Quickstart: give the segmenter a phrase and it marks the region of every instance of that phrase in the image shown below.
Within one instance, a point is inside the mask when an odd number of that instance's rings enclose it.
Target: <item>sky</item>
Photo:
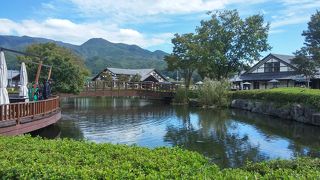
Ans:
[[[271,24],[268,40],[273,50],[261,54],[275,53],[282,54],[291,54],[303,46],[304,38],[301,34],[307,27],[310,16],[320,9],[320,0],[9,0],[11,1],[2,0],[0,7],[0,35],[8,35],[42,37],[79,45],[91,38],[103,38],[109,41],[117,43],[135,44],[152,51],[157,50],[162,50],[171,54],[172,50],[171,39],[175,33],[181,34],[185,33],[194,32],[196,27],[200,25],[200,21],[210,17],[206,14],[208,11],[237,9],[243,18],[256,14],[263,14],[266,22]]]

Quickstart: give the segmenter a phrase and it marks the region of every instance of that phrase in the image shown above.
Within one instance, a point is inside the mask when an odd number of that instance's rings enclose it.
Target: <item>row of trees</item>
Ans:
[[[242,19],[241,19],[238,12],[235,10],[227,10],[223,11],[209,12],[210,18],[209,20],[202,20],[200,26],[195,29],[195,33],[179,34],[175,34],[175,36],[172,40],[173,48],[173,53],[165,57],[169,70],[173,71],[178,70],[182,75],[185,81],[186,88],[190,88],[189,87],[193,73],[197,72],[202,78],[206,77],[212,79],[219,80],[227,78],[232,74],[241,70],[247,65],[260,58],[260,53],[272,49],[267,42],[269,28],[269,24],[264,22],[264,16],[259,14]]]

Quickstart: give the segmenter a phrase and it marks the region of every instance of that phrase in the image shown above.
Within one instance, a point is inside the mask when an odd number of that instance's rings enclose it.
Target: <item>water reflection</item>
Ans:
[[[167,133],[164,139],[176,146],[180,146],[187,149],[200,152],[212,159],[212,161],[224,167],[233,167],[244,164],[248,160],[255,161],[259,161],[267,159],[265,155],[259,151],[259,145],[255,145],[251,144],[250,139],[245,133],[243,135],[236,131],[238,127],[238,123],[229,118],[229,111],[221,111],[197,109],[190,109],[187,107],[176,107],[177,117],[182,117],[183,126],[171,126],[167,128]],[[185,112],[182,116],[180,112]]]
[[[63,117],[56,125],[47,128],[34,134],[50,138],[55,136],[49,136],[47,132],[55,132],[58,130],[58,137],[64,138],[85,139],[96,142],[106,142],[126,144],[135,144],[148,147],[169,146],[178,146],[201,153],[208,157],[214,162],[223,167],[230,167],[241,166],[248,160],[257,162],[268,159],[279,158],[289,158],[300,155],[320,156],[320,128],[299,123],[269,117],[238,110],[208,110],[178,106],[172,106],[160,101],[154,101],[142,99],[130,98],[103,98],[67,98],[62,101]]]

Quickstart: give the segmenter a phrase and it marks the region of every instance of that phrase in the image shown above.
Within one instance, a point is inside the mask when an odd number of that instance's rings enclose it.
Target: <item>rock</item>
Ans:
[[[280,105],[276,103],[272,102],[267,102],[255,100],[241,99],[234,99],[231,103],[231,107],[233,108],[246,110],[257,113],[278,117],[285,119],[289,119],[304,123],[316,125],[320,125],[320,113],[317,113],[317,112],[314,108],[307,106],[299,104]]]
[[[319,125],[320,127],[320,113],[314,113],[312,116],[312,124]]]
[[[193,107],[201,107],[200,102],[196,99],[190,99],[189,101],[189,105]]]

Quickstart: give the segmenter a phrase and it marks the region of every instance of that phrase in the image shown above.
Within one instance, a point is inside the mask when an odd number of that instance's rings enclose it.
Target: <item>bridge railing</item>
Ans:
[[[60,108],[59,97],[57,96],[53,96],[52,98],[44,100],[28,102],[23,102],[15,103],[0,105],[0,122],[3,121],[16,120],[16,123],[19,124],[21,119],[25,118],[29,118],[33,119],[37,116],[43,116],[58,110]]]
[[[104,91],[123,90],[135,90],[148,91],[167,92],[174,92],[178,88],[178,84],[165,83],[145,82],[119,82],[115,81],[111,82],[101,81],[93,81],[87,83],[85,88],[85,91]]]

